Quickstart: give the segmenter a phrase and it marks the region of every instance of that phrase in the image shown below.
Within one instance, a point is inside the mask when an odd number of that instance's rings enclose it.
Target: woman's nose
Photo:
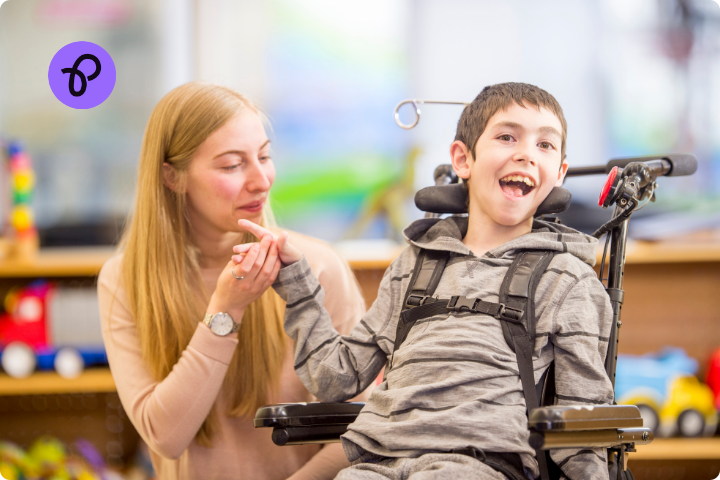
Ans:
[[[248,172],[246,184],[249,191],[265,191],[269,190],[271,186],[271,182],[263,167],[263,165],[258,162],[252,162],[252,163]]]

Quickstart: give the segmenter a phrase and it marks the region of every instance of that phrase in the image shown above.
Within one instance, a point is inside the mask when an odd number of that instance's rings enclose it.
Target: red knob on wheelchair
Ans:
[[[619,168],[615,165],[609,173],[600,195],[599,198],[598,205],[606,209],[612,202],[615,196],[617,189],[616,180]]]

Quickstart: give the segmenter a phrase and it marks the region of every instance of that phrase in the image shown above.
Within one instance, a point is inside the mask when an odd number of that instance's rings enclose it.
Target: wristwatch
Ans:
[[[203,323],[207,325],[213,333],[219,336],[225,336],[231,333],[235,333],[239,330],[240,324],[235,322],[231,316],[227,313],[221,312],[216,314],[206,313],[203,319]]]

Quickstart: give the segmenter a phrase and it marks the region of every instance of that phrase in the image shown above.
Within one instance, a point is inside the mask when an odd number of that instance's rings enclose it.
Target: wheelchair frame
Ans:
[[[698,163],[693,155],[673,154],[615,159],[602,166],[570,168],[566,176],[609,174],[599,204],[605,208],[614,204],[612,219],[599,228],[593,235],[599,238],[607,234],[599,276],[602,282],[609,241],[610,255],[606,289],[613,309],[613,320],[605,364],[605,368],[614,388],[621,312],[624,295],[622,288],[629,218],[642,201],[654,200],[657,177],[661,175],[677,176],[694,174]],[[636,451],[634,446],[649,444],[655,438],[651,429],[644,428],[638,407],[630,405],[608,405],[588,407],[566,406],[542,406],[529,412],[530,445],[537,450],[565,448],[599,447],[608,448],[608,456],[611,464],[616,457],[621,470],[627,470],[628,452]],[[258,410],[254,422],[255,427],[273,427],[272,440],[278,445],[340,442],[339,438],[360,412],[365,403],[333,403],[316,402],[304,404],[282,404],[263,407]],[[557,186],[538,210],[536,216],[564,211],[569,206],[570,194]],[[440,165],[435,172],[435,186],[423,190],[446,189],[459,180],[447,165]],[[437,210],[429,216],[440,216]],[[421,205],[416,194],[416,204]],[[445,213],[461,213],[454,210]]]

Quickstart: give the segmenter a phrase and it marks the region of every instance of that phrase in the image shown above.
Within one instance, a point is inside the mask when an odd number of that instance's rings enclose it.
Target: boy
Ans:
[[[535,383],[554,359],[558,405],[607,405],[613,402],[613,389],[603,367],[613,313],[607,296],[593,269],[597,240],[567,227],[532,220],[533,214],[555,185],[559,186],[567,170],[565,159],[566,123],[559,103],[544,90],[527,84],[509,83],[486,87],[463,112],[450,150],[454,171],[468,184],[468,218],[423,219],[412,223],[404,232],[409,245],[386,271],[378,292],[378,298],[350,336],[339,336],[323,307],[324,294],[304,259],[281,269],[273,288],[288,302],[284,328],[294,340],[295,370],[308,389],[322,401],[344,401],[363,391],[390,360],[383,383],[378,387],[341,441],[352,466],[339,474],[337,479],[428,478],[538,478],[539,469],[528,441],[526,407],[515,355],[504,338],[500,321],[492,316],[465,312],[446,314],[418,320],[398,350],[393,352],[398,319],[420,249],[452,252],[434,295],[444,299],[457,295],[498,303],[501,283],[519,248],[558,251],[542,276],[535,295],[536,333],[533,356]],[[553,451],[552,457],[568,479],[608,478],[605,450],[599,449]]]

